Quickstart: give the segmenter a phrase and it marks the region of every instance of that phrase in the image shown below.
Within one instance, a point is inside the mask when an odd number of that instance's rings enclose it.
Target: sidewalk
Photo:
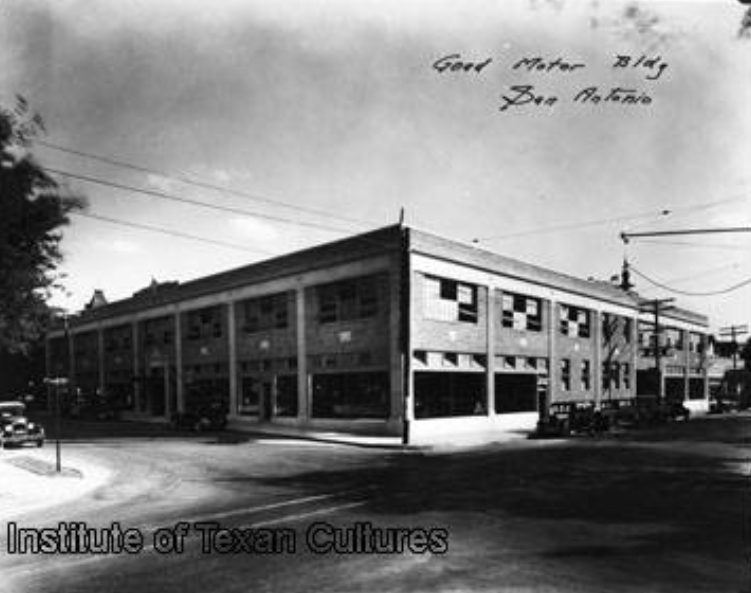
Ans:
[[[59,505],[79,497],[105,483],[111,474],[110,471],[69,454],[65,456],[61,473],[57,474],[54,448],[40,449],[23,448],[14,450],[0,450],[0,522],[5,522],[14,517],[34,511]]]
[[[329,444],[357,446],[367,448],[394,449],[399,450],[416,448],[413,446],[403,445],[401,436],[388,436],[366,435],[298,427],[266,424],[262,425],[246,425],[238,423],[230,423],[230,430],[237,433],[262,437],[276,437],[286,439],[295,439],[312,441]]]

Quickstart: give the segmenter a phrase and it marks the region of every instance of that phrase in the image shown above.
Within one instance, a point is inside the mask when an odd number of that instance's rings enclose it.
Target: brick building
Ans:
[[[58,326],[48,333],[48,376],[67,376],[85,398],[96,394],[116,402],[132,417],[169,418],[172,413],[218,401],[227,407],[233,427],[251,427],[263,423],[398,435],[412,442],[449,438],[451,434],[533,428],[540,414],[575,401],[602,407],[633,398],[638,388],[650,390],[654,329],[637,296],[609,283],[583,280],[524,263],[408,227],[393,226],[185,283],[155,283],[125,300],[90,307],[71,319],[68,333]],[[703,316],[676,309],[662,314],[659,346],[666,392],[698,409],[706,406],[706,375],[703,350],[708,322]]]

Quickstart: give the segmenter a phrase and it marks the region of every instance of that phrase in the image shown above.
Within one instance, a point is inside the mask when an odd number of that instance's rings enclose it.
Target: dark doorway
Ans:
[[[265,380],[262,384],[262,421],[271,421],[273,412],[272,384]]]
[[[146,388],[147,410],[152,416],[164,416],[165,412],[165,371],[164,367],[157,367],[151,369]]]
[[[495,413],[532,412],[537,410],[538,391],[536,374],[518,373],[496,373],[495,378]]]

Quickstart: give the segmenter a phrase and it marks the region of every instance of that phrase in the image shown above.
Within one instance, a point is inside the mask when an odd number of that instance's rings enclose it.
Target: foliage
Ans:
[[[68,214],[84,206],[80,198],[63,194],[57,184],[32,157],[30,151],[34,138],[44,129],[41,117],[30,112],[27,102],[18,96],[13,110],[0,107],[0,349],[12,352],[27,352],[43,334],[50,312],[46,302],[54,289],[58,287],[56,269],[62,259],[60,248],[61,234],[60,229],[69,222]]]

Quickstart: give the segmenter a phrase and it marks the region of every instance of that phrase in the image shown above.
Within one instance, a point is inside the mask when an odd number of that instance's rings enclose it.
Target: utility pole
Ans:
[[[661,404],[664,398],[664,385],[662,380],[660,336],[661,332],[660,321],[660,313],[664,312],[673,308],[670,303],[674,302],[675,298],[666,298],[664,299],[656,299],[643,302],[639,305],[640,312],[652,312],[654,321],[654,346],[655,368],[655,375],[657,383],[657,403]]]
[[[731,337],[732,350],[733,370],[737,370],[737,360],[738,348],[737,337],[748,333],[748,326],[744,324],[745,325],[733,325],[724,328],[720,328],[720,337]]]

